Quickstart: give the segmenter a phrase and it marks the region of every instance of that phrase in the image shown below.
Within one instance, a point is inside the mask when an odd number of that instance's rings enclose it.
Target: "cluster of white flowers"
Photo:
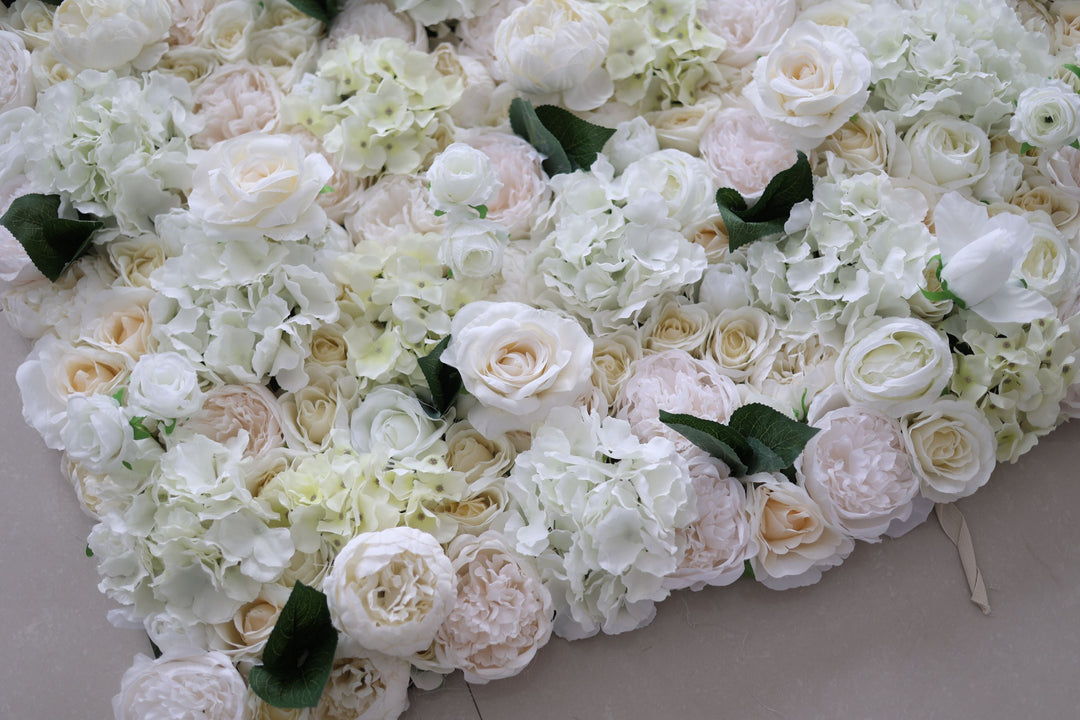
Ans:
[[[136,661],[115,701],[116,717],[199,717],[396,718],[407,705],[407,687],[460,669],[471,683],[518,674],[553,634],[570,639],[640,628],[671,591],[728,585],[747,575],[775,590],[812,584],[862,543],[899,535],[926,519],[932,505],[969,496],[1067,418],[1080,416],[1080,72],[1080,13],[1069,3],[1051,4],[1052,21],[1008,0],[663,0],[348,0],[328,27],[282,0],[63,0],[18,0],[0,11],[0,215],[23,195],[55,195],[64,220],[85,213],[103,221],[87,253],[51,284],[13,233],[0,226],[0,308],[35,345],[17,374],[26,421],[56,450],[83,506],[96,523],[89,540],[116,623],[141,624],[166,654]],[[318,708],[282,714],[245,685],[298,581],[324,593],[340,643]],[[787,469],[764,472],[712,446],[730,465],[660,420],[663,411],[734,426],[764,405],[817,430]],[[611,132],[583,138],[553,110],[546,117],[574,170],[550,175],[562,163],[548,140],[521,137],[517,98],[555,105]],[[730,213],[773,232],[743,243]],[[770,183],[796,164],[806,192]]]

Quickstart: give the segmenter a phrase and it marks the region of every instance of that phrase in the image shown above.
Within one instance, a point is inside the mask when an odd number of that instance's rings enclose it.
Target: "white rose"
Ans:
[[[190,360],[176,352],[143,354],[135,364],[129,377],[125,402],[134,414],[147,416],[157,419],[187,418],[195,414],[203,404],[204,394],[200,387],[197,369]]]
[[[198,46],[211,50],[225,62],[236,62],[242,59],[248,51],[248,42],[255,23],[256,6],[245,0],[228,0],[224,2],[216,3],[207,15],[201,28],[198,40]]]
[[[431,419],[418,399],[411,391],[397,385],[382,385],[371,391],[351,414],[350,425],[352,446],[360,453],[371,453],[392,459],[421,458],[431,453],[433,448],[446,429],[445,421]]]
[[[577,322],[554,313],[519,303],[474,302],[463,307],[452,320],[451,341],[441,358],[443,362],[459,369],[465,388],[483,405],[471,411],[469,419],[480,432],[488,436],[498,430],[529,429],[533,422],[541,420],[552,407],[574,403],[590,389],[592,341]]]
[[[1060,80],[1049,80],[1043,86],[1026,88],[1020,95],[1009,128],[1010,135],[1019,142],[1042,148],[1057,148],[1068,144],[1080,137],[1080,94]]]
[[[750,204],[757,200],[771,179],[780,172],[792,166],[797,160],[796,148],[783,137],[776,134],[756,111],[740,107],[730,107],[716,113],[702,134],[700,152],[716,185],[736,189]]]
[[[408,527],[396,527],[353,537],[341,550],[324,582],[324,588],[335,627],[365,648],[397,657],[403,657],[427,648],[455,603],[456,593],[453,569],[440,544],[428,533]]]
[[[927,113],[905,133],[904,142],[910,153],[912,175],[945,191],[956,190],[974,185],[987,174],[990,168],[990,142],[986,134],[977,126],[957,118],[936,113]]]
[[[1038,168],[1055,186],[1075,199],[1080,200],[1080,150],[1069,146],[1065,146],[1053,151],[1040,152],[1038,159]]]
[[[427,177],[433,205],[436,209],[449,213],[487,204],[501,189],[501,182],[493,170],[486,154],[464,143],[453,143],[435,158],[427,172]]]
[[[167,48],[166,40],[172,20],[169,0],[64,0],[54,14],[51,48],[64,63],[74,68],[104,70],[118,69],[130,63],[138,70],[147,70],[153,67]]]
[[[912,503],[919,490],[919,483],[911,467],[911,461],[905,448],[899,425],[895,420],[869,408],[853,406],[831,411],[814,424],[820,429],[807,443],[795,464],[800,481],[831,523],[853,538],[871,542],[877,542],[893,522],[902,523],[910,517],[913,509]]]
[[[326,225],[326,214],[315,201],[334,171],[319,153],[306,153],[293,136],[251,133],[217,143],[207,151],[195,169],[189,202],[191,213],[211,227],[235,236],[243,231],[281,241],[298,240],[321,231]]]
[[[742,67],[770,52],[795,20],[798,7],[796,0],[707,0],[698,11],[698,17],[704,26],[724,39],[725,44],[721,62],[736,67]]]
[[[87,396],[74,394],[68,398],[66,420],[60,435],[68,457],[82,464],[87,471],[98,473],[107,473],[119,468],[134,443],[133,428],[117,402],[111,396],[96,394]]]
[[[18,107],[33,106],[37,94],[31,67],[31,55],[17,34],[4,30],[0,30],[0,113]]]
[[[816,25],[810,22],[800,22],[791,26],[770,53],[758,61],[754,71],[754,79],[743,92],[763,117],[774,123],[777,130],[786,133],[798,149],[809,151],[844,124],[854,114],[862,108],[869,96],[871,65],[869,58],[853,33],[845,28]]]
[[[604,155],[610,160],[616,174],[620,174],[631,164],[661,149],[655,130],[644,117],[639,116],[627,121],[620,122],[616,127],[614,133],[606,143],[603,149]]]
[[[137,655],[133,665],[123,675],[120,693],[114,697],[112,703],[116,720],[141,720],[152,717],[164,720],[244,720],[247,692],[245,681],[226,656],[217,652],[207,652],[197,649],[171,649],[155,660],[143,655]]]
[[[204,122],[203,129],[192,136],[193,143],[200,147],[206,148],[224,140],[251,132],[272,132],[278,126],[278,116],[282,95],[275,79],[265,69],[244,62],[219,67],[204,80],[194,94],[194,113]]]
[[[891,416],[896,416],[926,407],[941,394],[952,374],[954,363],[947,339],[930,325],[914,318],[882,318],[854,334],[847,340],[836,361],[836,374],[839,385],[850,402],[867,404]]]
[[[920,481],[922,495],[935,502],[949,503],[972,494],[988,481],[995,466],[997,443],[993,430],[984,414],[968,402],[942,397],[920,412],[904,416],[901,423],[905,443]]]
[[[364,657],[348,657],[335,660],[328,682],[318,705],[311,716],[313,720],[395,720],[403,714],[409,705],[407,692],[410,678],[410,666],[408,661],[371,652]]]
[[[737,381],[743,381],[764,375],[771,368],[778,344],[775,319],[759,308],[747,306],[736,309],[721,311],[712,322],[705,348],[706,356],[717,362],[720,372]]]
[[[496,32],[494,45],[499,71],[519,91],[533,96],[538,103],[560,98],[567,109],[580,111],[595,109],[604,103],[614,92],[613,81],[603,65],[610,41],[610,28],[603,16],[589,4],[572,0],[531,0],[528,4],[514,11],[500,24]]]
[[[435,637],[435,657],[446,666],[463,669],[466,682],[481,684],[518,674],[550,639],[554,606],[548,589],[543,585],[535,568],[511,549],[501,533],[490,531],[476,537],[465,535],[455,538],[447,550],[457,579],[457,602]]]
[[[451,469],[464,473],[466,482],[472,483],[487,479],[498,478],[509,470],[517,453],[506,434],[499,433],[489,438],[481,434],[466,420],[454,424],[447,429],[445,440],[447,445],[446,462]]]
[[[449,225],[446,231],[446,236],[440,247],[439,260],[453,271],[455,277],[474,279],[480,280],[498,275],[501,270],[504,247],[507,241],[505,229],[496,223],[488,220],[473,219]]]
[[[756,579],[771,589],[785,589],[813,584],[819,580],[823,570],[840,564],[855,546],[853,540],[828,523],[818,505],[801,486],[791,483],[782,476],[760,473],[743,479],[751,484],[748,491],[747,504],[751,518],[752,539],[757,543],[757,553],[749,559]]]

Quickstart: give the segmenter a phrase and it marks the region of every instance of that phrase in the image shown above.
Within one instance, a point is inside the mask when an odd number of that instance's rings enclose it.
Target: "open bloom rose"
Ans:
[[[906,521],[912,513],[912,502],[918,493],[919,486],[897,422],[876,411],[863,407],[851,406],[829,412],[816,423],[820,431],[808,442],[796,462],[796,469],[804,486],[831,523],[856,539],[876,542],[894,521]]]
[[[536,96],[536,100],[561,96],[563,105],[572,110],[589,110],[601,106],[614,92],[613,81],[603,65],[610,41],[610,28],[603,16],[590,4],[573,0],[533,0],[511,13],[497,28],[494,44],[499,73],[521,92]]]
[[[950,502],[973,493],[988,481],[995,465],[997,443],[992,429],[984,414],[969,403],[949,398],[941,398],[920,412],[905,416],[902,421],[903,437],[921,483],[922,495],[936,502]]]
[[[334,171],[321,154],[305,152],[294,136],[250,133],[217,143],[208,150],[196,167],[189,202],[191,212],[210,227],[236,237],[244,233],[267,236],[278,241],[293,241],[321,231],[326,223],[326,214],[315,201]]]
[[[243,678],[224,654],[193,649],[171,649],[155,661],[144,655],[136,655],[134,664],[124,674],[119,694],[113,698],[113,708],[116,720],[143,720],[147,718],[166,720],[244,720],[246,713],[247,688]]]
[[[978,126],[955,117],[936,113],[926,113],[905,133],[904,142],[910,154],[911,172],[913,176],[945,191],[956,190],[975,185],[990,171],[990,142],[986,134]]]
[[[324,588],[335,627],[365,648],[397,657],[403,657],[427,648],[455,603],[455,583],[451,564],[438,541],[428,533],[408,527],[395,527],[356,536],[342,548],[324,582]]]
[[[529,429],[532,423],[541,419],[552,407],[574,403],[590,389],[593,342],[577,322],[554,313],[514,302],[498,303],[485,301],[472,303],[461,309],[452,321],[451,341],[441,358],[443,362],[459,369],[465,388],[483,405],[470,414],[469,419],[480,432],[486,435],[518,429]]]
[[[172,20],[169,0],[64,0],[54,13],[51,46],[56,55],[72,68],[104,70],[117,69],[131,63],[136,69],[145,70],[152,68],[167,48],[166,40]]]
[[[501,533],[489,531],[479,536],[460,535],[450,544],[448,551],[457,579],[457,602],[436,636],[435,656],[444,664],[464,670],[466,682],[482,683],[515,675],[525,667],[550,637],[554,610],[551,596],[534,568],[507,546]]]
[[[789,136],[798,149],[808,151],[842,126],[850,117],[861,109],[869,96],[871,65],[869,58],[853,33],[842,27],[821,26],[805,21],[792,25],[769,54],[759,60],[754,71],[754,80],[743,91],[763,117],[774,123],[775,127]]]

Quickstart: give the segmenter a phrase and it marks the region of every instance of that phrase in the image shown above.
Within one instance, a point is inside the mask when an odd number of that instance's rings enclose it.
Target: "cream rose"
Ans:
[[[852,404],[864,403],[895,417],[924,408],[940,395],[951,377],[954,364],[948,342],[943,335],[925,322],[912,318],[884,318],[853,334],[844,345],[836,361],[836,373],[839,386]]]
[[[541,420],[552,407],[575,403],[590,389],[592,341],[577,322],[551,312],[512,302],[496,303],[483,301],[472,303],[462,308],[452,320],[450,344],[442,355],[442,362],[459,369],[465,388],[482,404],[470,414],[470,420],[479,431],[487,435],[500,431],[530,428],[533,422]]]
[[[428,533],[408,527],[396,527],[353,537],[341,550],[324,582],[324,588],[335,627],[365,648],[397,657],[403,657],[427,648],[454,605],[456,592],[453,568],[440,544]]]
[[[808,442],[796,462],[798,477],[831,524],[854,538],[870,542],[877,542],[893,522],[905,522],[913,511],[912,503],[919,490],[919,483],[911,467],[911,460],[905,448],[899,424],[894,420],[866,407],[853,406],[831,411],[815,423],[819,430]]]
[[[0,30],[0,113],[17,107],[34,106],[37,94],[31,67],[31,55],[18,35],[6,30]]]
[[[624,328],[612,333],[595,338],[592,364],[593,368],[593,385],[601,391],[609,404],[614,404],[619,389],[624,381],[630,376],[633,363],[642,357],[642,344],[639,335],[635,330]]]
[[[339,368],[318,369],[313,367],[309,369],[309,380],[306,386],[294,392],[282,394],[278,399],[282,412],[284,432],[289,446],[295,449],[304,449],[312,452],[325,449],[337,438],[345,442],[349,432],[349,416],[359,400],[359,383],[356,377]]]
[[[51,47],[57,57],[73,68],[103,70],[119,69],[129,63],[139,70],[150,70],[167,49],[167,39],[172,18],[169,0],[64,0],[54,13]]]
[[[859,113],[843,125],[834,133],[824,140],[818,151],[825,154],[830,168],[836,167],[835,173],[889,172],[896,176],[906,176],[910,170],[910,159],[907,148],[901,141],[891,121],[877,119],[873,113]]]
[[[464,473],[467,483],[475,483],[500,477],[512,466],[516,451],[506,434],[499,433],[490,438],[481,434],[467,421],[460,421],[447,428],[445,439],[447,445],[446,462],[451,469]]]
[[[241,60],[248,51],[248,43],[256,21],[256,6],[245,0],[227,0],[223,2],[218,2],[212,7],[204,20],[198,40],[198,45],[212,51],[224,62],[232,63]]]
[[[260,236],[264,235],[278,241],[293,241],[321,232],[327,221],[326,214],[315,201],[334,171],[320,154],[305,152],[293,136],[251,133],[217,143],[203,156],[195,170],[189,202],[191,213],[211,228],[236,237],[246,234]]]
[[[737,381],[744,381],[752,377],[761,377],[771,368],[779,340],[776,334],[776,326],[774,317],[757,308],[747,306],[741,308],[721,311],[712,322],[705,346],[705,355],[718,364],[720,372]]]
[[[243,678],[225,655],[217,652],[178,648],[169,650],[155,661],[144,655],[137,655],[133,665],[125,673],[121,682],[121,690],[113,699],[112,705],[116,720],[141,720],[152,717],[167,720],[244,720],[246,713],[247,688]]]
[[[997,443],[991,426],[983,413],[969,403],[950,398],[941,398],[922,411],[904,416],[901,422],[904,440],[920,480],[922,495],[935,502],[947,503],[972,494],[988,481],[995,466]]]
[[[744,90],[744,94],[763,117],[772,122],[778,131],[786,134],[799,150],[809,151],[838,129],[862,108],[869,96],[871,65],[869,58],[853,33],[842,27],[821,26],[804,21],[791,26],[768,55],[759,59],[754,71],[754,79]]]
[[[641,330],[642,344],[645,350],[652,352],[660,352],[673,349],[683,350],[696,357],[700,357],[712,323],[707,309],[700,305],[693,305],[667,300],[659,308],[651,314]]]
[[[457,601],[435,637],[435,657],[443,664],[463,670],[466,682],[482,683],[519,674],[551,636],[554,607],[550,593],[542,583],[536,569],[507,545],[502,533],[490,531],[478,536],[458,536],[449,545],[448,552],[457,581]]]
[[[269,583],[263,585],[257,597],[241,606],[229,621],[210,626],[208,634],[210,648],[227,656],[235,663],[254,664],[259,661],[264,647],[290,594],[289,588],[281,584]]]

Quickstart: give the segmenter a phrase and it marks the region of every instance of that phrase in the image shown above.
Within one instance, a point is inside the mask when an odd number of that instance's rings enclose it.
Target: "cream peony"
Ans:
[[[31,55],[21,39],[16,33],[0,29],[0,113],[18,107],[33,106],[37,93],[31,69]]]
[[[295,241],[320,232],[326,225],[326,214],[315,201],[334,171],[319,153],[306,153],[293,136],[250,133],[217,143],[203,156],[195,170],[189,204],[192,214],[212,229],[235,238],[246,236],[266,236],[279,241]]]
[[[853,406],[828,412],[814,424],[820,430],[807,444],[795,464],[800,481],[819,506],[830,523],[855,539],[877,542],[893,522],[902,523],[910,517],[913,509],[912,502],[919,492],[919,482],[915,475],[897,421],[866,407]]]
[[[786,139],[772,130],[754,110],[736,106],[726,108],[716,113],[701,135],[700,151],[716,186],[736,189],[750,204],[758,199],[770,180],[780,172],[792,166],[797,159],[795,147]]]
[[[947,503],[972,494],[988,481],[995,466],[996,439],[986,416],[970,403],[950,398],[941,398],[922,411],[905,416],[901,422],[904,440],[921,484],[922,495],[935,502]]]
[[[167,40],[172,18],[169,0],[64,0],[54,13],[51,49],[65,64],[75,69],[113,70],[130,64],[140,70],[148,70],[155,65],[167,48]]]
[[[435,656],[443,664],[463,670],[466,682],[483,684],[489,681],[513,676],[523,670],[550,637],[554,610],[551,596],[532,565],[513,551],[501,533],[490,531],[478,536],[460,535],[449,545],[448,552],[457,580],[457,602],[436,635]]]
[[[279,108],[282,98],[282,93],[274,77],[264,69],[246,62],[220,66],[200,84],[194,95],[194,112],[203,122],[203,128],[192,136],[193,143],[200,147],[207,148],[219,142],[251,132],[274,132],[279,124]]]
[[[526,140],[507,133],[486,131],[462,134],[462,142],[480,150],[487,156],[501,186],[497,193],[487,201],[488,219],[503,225],[512,239],[527,237],[535,217],[548,207],[551,195],[546,176],[541,165],[543,158]]]
[[[112,699],[115,720],[143,720],[150,718],[165,720],[245,720],[247,689],[243,678],[224,654],[192,649],[171,649],[155,660],[143,655],[137,655],[133,665],[124,673],[120,692]]]
[[[499,430],[529,429],[533,422],[541,420],[552,407],[574,403],[584,396],[590,386],[593,343],[578,323],[550,311],[541,310],[519,303],[496,303],[484,301],[472,303],[462,308],[453,319],[450,343],[441,358],[443,362],[459,369],[465,389],[482,405],[471,412],[470,420],[481,433],[489,435]]]
[[[282,412],[274,395],[264,385],[248,384],[244,385],[224,385],[207,392],[201,407],[189,420],[182,425],[182,430],[199,433],[225,445],[235,440],[242,444],[244,456],[257,457],[284,445],[283,419]]]
[[[409,663],[401,659],[372,653],[363,655],[336,659],[332,668],[329,680],[318,705],[312,713],[313,720],[395,720],[408,709]]]
[[[397,527],[357,535],[342,548],[323,584],[335,627],[365,648],[397,657],[403,657],[427,648],[455,603],[455,580],[451,564],[439,543],[428,533],[408,527]]]
[[[576,0],[532,0],[512,13],[499,26],[495,34],[494,47],[499,73],[521,92],[532,96],[536,103],[560,100],[568,109],[580,111],[594,109],[603,104],[614,92],[613,82],[603,64],[610,40],[610,28],[604,17],[592,5]]]
[[[853,33],[842,27],[820,26],[806,20],[792,25],[769,54],[758,61],[754,71],[754,80],[744,89],[744,93],[761,115],[774,124],[777,130],[789,136],[798,150],[809,151],[838,129],[863,107],[869,95],[871,64],[866,53]]]
[[[798,4],[796,0],[706,0],[698,12],[698,18],[707,28],[725,40],[724,52],[720,62],[736,67],[746,66],[772,50],[785,32],[795,20]]]

